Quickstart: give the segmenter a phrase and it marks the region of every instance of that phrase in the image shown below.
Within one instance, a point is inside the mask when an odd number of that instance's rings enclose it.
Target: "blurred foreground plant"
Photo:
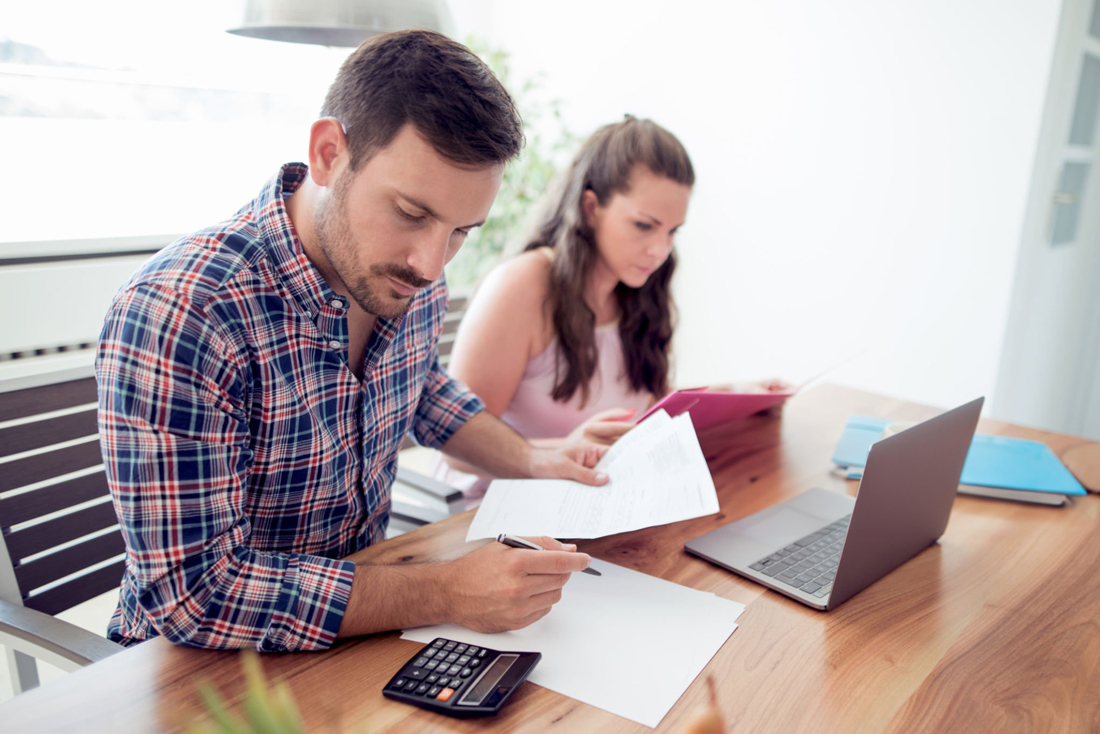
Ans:
[[[246,685],[243,707],[245,717],[243,721],[230,713],[229,706],[209,682],[203,683],[199,689],[205,708],[205,714],[210,720],[191,724],[186,730],[191,734],[305,734],[306,728],[302,722],[292,695],[284,680],[271,688],[264,677],[257,652],[245,651],[240,654]]]

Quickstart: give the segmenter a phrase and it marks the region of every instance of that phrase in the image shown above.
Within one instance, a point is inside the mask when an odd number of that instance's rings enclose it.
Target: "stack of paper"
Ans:
[[[497,634],[477,633],[455,624],[405,630],[402,637],[424,643],[442,637],[496,650],[541,652],[544,656],[529,676],[529,681],[649,727],[656,727],[736,628],[736,620],[745,607],[741,604],[598,560],[592,564],[603,574],[599,577],[575,572],[564,588],[562,598],[545,617],[526,628]]]
[[[567,480],[496,480],[491,483],[468,532],[467,540],[496,537],[500,533],[523,536],[547,536],[561,538],[591,538],[694,518],[718,512],[719,506],[714,485],[688,413],[672,418],[661,410],[626,434],[614,444],[597,466],[611,478],[605,486],[595,487]]]

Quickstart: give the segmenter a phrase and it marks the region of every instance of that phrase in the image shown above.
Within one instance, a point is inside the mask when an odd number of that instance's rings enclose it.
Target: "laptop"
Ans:
[[[687,542],[685,550],[819,610],[834,608],[936,542],[945,530],[967,453],[976,429],[984,398],[977,399],[873,444],[855,498],[816,488]]]

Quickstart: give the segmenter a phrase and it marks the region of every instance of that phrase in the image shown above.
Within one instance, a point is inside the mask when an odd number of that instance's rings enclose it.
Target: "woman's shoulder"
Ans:
[[[486,277],[478,291],[497,299],[505,298],[517,307],[524,305],[541,310],[549,289],[549,273],[552,260],[542,252],[550,248],[540,248],[535,250],[530,250],[508,259],[496,266]]]
[[[508,259],[496,266],[484,279],[475,293],[471,306],[495,321],[509,322],[514,328],[531,335],[532,345],[544,343],[549,336],[550,314],[547,297],[549,292],[549,275],[551,260],[539,250],[530,250]]]

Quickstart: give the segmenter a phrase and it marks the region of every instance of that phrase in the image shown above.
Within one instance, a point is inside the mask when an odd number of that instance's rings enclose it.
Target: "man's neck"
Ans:
[[[303,252],[333,291],[354,301],[342,280],[333,268],[321,247],[316,232],[314,215],[316,198],[319,192],[317,186],[307,177],[296,192],[284,201],[295,234],[301,243]]]

